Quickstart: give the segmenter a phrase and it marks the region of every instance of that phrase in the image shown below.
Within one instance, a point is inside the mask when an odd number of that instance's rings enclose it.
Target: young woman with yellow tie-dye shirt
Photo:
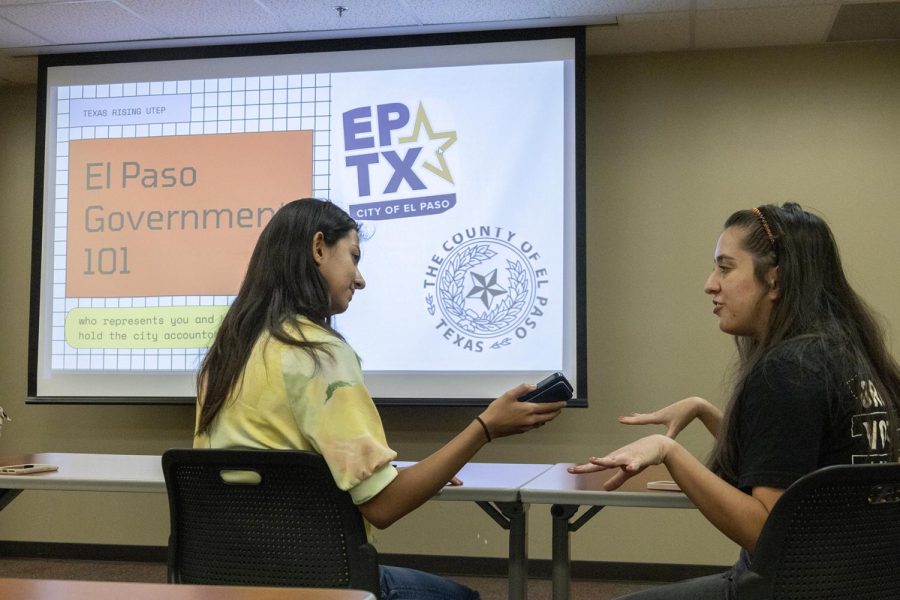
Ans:
[[[368,523],[382,529],[421,505],[442,488],[483,445],[493,439],[534,429],[557,417],[565,402],[543,404],[517,401],[534,386],[520,385],[497,398],[457,436],[430,456],[400,472],[390,464],[397,454],[388,446],[380,417],[366,388],[357,354],[331,326],[331,316],[346,311],[355,291],[366,286],[358,265],[361,256],[357,223],[338,207],[324,200],[304,199],[288,203],[277,212],[262,233],[253,252],[244,281],[219,330],[198,374],[199,398],[194,446],[219,448],[238,447],[311,450],[323,455],[339,487],[349,492]],[[478,599],[477,592],[442,577],[407,569],[381,566],[381,589],[383,599]]]

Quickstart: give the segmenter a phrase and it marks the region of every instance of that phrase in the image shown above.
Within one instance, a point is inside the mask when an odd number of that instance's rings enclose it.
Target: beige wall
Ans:
[[[733,344],[719,332],[702,289],[722,221],[733,210],[761,203],[794,200],[822,212],[833,225],[851,281],[884,317],[893,338],[900,324],[900,236],[896,235],[900,216],[900,45],[885,45],[699,52],[621,57],[591,57],[587,72],[587,288],[590,409],[571,411],[536,434],[498,441],[478,455],[481,461],[546,462],[578,460],[613,448],[644,432],[616,425],[615,416],[635,410],[644,411],[692,393],[722,400]],[[40,451],[154,453],[190,441],[190,407],[25,406],[26,361],[34,134],[34,88],[0,90],[0,333],[0,402],[14,418],[0,440],[0,453]],[[0,540],[164,545],[169,527],[163,495],[26,492],[0,514]],[[609,508],[573,536],[572,554],[578,560],[727,564],[737,551],[693,511]],[[430,503],[379,536],[382,552],[505,556],[507,535],[471,504]],[[409,409],[383,410],[388,435],[403,460],[420,459],[471,419],[471,409],[438,409],[439,417]],[[531,509],[530,556],[549,558],[549,509],[540,505]],[[700,427],[694,425],[683,434],[684,442],[700,455],[710,446]]]

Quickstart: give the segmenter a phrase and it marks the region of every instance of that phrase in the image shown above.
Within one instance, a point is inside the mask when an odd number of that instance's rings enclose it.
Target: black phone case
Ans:
[[[537,402],[549,402],[566,401],[572,398],[573,389],[571,385],[562,373],[555,373],[537,384],[537,388],[519,398],[520,401]]]

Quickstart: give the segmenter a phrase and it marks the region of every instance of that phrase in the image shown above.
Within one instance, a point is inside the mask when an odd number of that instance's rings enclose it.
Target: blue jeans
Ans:
[[[721,574],[691,579],[638,592],[617,598],[617,600],[732,600],[736,599],[731,572]]]
[[[750,568],[751,558],[745,550],[741,550],[739,559],[731,569],[720,574],[696,578],[654,588],[621,597],[616,600],[738,600],[738,583]]]
[[[476,591],[443,577],[407,568],[379,565],[381,600],[480,600],[480,595]]]

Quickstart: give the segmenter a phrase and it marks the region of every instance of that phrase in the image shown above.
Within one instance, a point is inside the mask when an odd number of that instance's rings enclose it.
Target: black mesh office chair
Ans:
[[[311,452],[284,450],[171,449],[163,454],[162,462],[169,500],[171,527],[169,542],[168,575],[171,583],[349,588],[367,590],[379,597],[379,582],[376,551],[367,541],[361,515],[348,494],[337,488],[323,458]]]
[[[773,509],[761,533],[749,572],[739,580],[739,600],[863,600],[900,598],[900,463],[878,465],[843,465],[824,468],[803,477],[787,489]]]

